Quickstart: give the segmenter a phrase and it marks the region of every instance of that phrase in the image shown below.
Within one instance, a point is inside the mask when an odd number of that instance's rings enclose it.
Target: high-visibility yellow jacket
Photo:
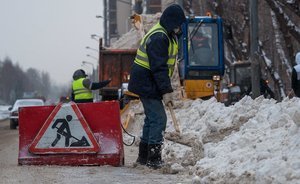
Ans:
[[[148,56],[146,50],[146,46],[147,40],[151,35],[155,33],[160,32],[164,33],[168,38],[169,39],[169,43],[168,52],[169,58],[167,62],[169,70],[169,76],[172,76],[174,69],[176,58],[176,56],[178,52],[178,41],[173,39],[170,39],[165,29],[158,23],[153,27],[149,30],[149,31],[144,37],[141,42],[141,44],[138,50],[137,49],[137,54],[135,59],[134,62],[139,65],[150,70],[150,68]]]
[[[83,86],[83,80],[86,78],[79,78],[81,79],[74,80],[72,84],[72,87],[74,95],[74,99],[76,100],[80,100],[93,99],[93,95],[91,90],[88,89]]]

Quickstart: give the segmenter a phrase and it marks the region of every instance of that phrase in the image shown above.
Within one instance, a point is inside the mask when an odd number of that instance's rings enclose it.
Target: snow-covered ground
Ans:
[[[224,104],[217,102],[214,98],[206,101],[198,100],[189,100],[178,103],[175,110],[177,118],[180,124],[181,134],[178,140],[185,140],[189,143],[189,147],[166,140],[164,144],[163,157],[168,166],[164,171],[170,173],[185,173],[191,177],[196,181],[203,183],[216,183],[220,182],[231,183],[300,183],[300,133],[299,129],[300,121],[300,98],[286,99],[278,103],[274,100],[264,99],[262,96],[254,100],[247,96],[233,106],[225,107]],[[170,114],[168,114],[168,124],[166,132],[178,138],[172,125],[172,120]],[[144,116],[142,112],[135,115],[134,125],[141,127]],[[137,136],[141,133],[137,130],[136,134]]]
[[[247,96],[233,106],[225,107],[224,104],[217,102],[214,98],[205,101],[201,100],[195,100],[177,101],[176,105],[175,114],[179,122],[181,132],[180,136],[176,135],[172,123],[172,119],[168,111],[168,122],[164,144],[163,155],[166,165],[163,169],[155,172],[159,175],[161,172],[161,178],[166,179],[164,174],[174,174],[181,178],[185,178],[188,180],[193,180],[193,183],[300,183],[300,133],[299,129],[300,121],[300,98],[285,99],[281,102],[278,102],[260,97],[254,100]],[[135,116],[134,120],[128,128],[128,131],[138,137],[140,135],[144,117],[143,111],[139,103],[134,108]],[[129,166],[130,172],[133,178],[139,176],[138,172],[141,171],[145,174],[145,181],[148,181],[147,175],[152,173],[151,169],[139,166],[135,169]],[[179,144],[169,140],[176,137],[177,142],[185,139],[185,143]],[[124,134],[124,141],[128,142],[132,141],[132,138]],[[129,158],[129,154],[125,154],[125,160]],[[136,150],[131,156],[137,155]],[[137,157],[130,159],[134,161]],[[3,117],[2,110],[0,116]]]

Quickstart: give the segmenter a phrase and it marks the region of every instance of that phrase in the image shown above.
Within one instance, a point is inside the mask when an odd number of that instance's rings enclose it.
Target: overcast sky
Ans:
[[[86,45],[92,48],[98,49],[98,42],[90,37],[91,34],[103,35],[103,24],[102,19],[97,19],[95,15],[103,15],[103,0],[0,0],[0,60],[3,61],[5,57],[9,57],[14,63],[18,63],[24,71],[30,67],[49,73],[51,78],[57,84],[64,84],[71,81],[73,72],[78,68],[82,68],[91,73],[91,65],[82,66],[82,61],[87,61],[93,63],[95,67],[97,63],[96,59],[86,56],[88,54],[97,58],[99,53],[90,49],[86,49]]]

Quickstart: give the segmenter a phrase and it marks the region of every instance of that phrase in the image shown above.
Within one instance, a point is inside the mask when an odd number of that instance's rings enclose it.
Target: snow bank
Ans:
[[[213,98],[206,101],[200,100],[187,100],[182,102],[181,107],[175,110],[177,118],[180,123],[181,132],[181,138],[190,141],[189,146],[178,144],[171,141],[165,140],[163,152],[163,157],[167,166],[163,171],[169,173],[185,173],[205,183],[216,183],[224,181],[227,183],[300,183],[300,134],[298,126],[300,125],[300,98],[286,99],[282,102],[278,103],[274,100],[264,99],[262,96],[254,100],[247,96],[233,106],[225,107],[224,104],[218,102]],[[142,127],[144,115],[141,111],[137,115],[133,124]],[[168,118],[166,133],[175,132],[169,112],[167,110]],[[136,131],[136,136],[140,136],[141,130]]]
[[[140,43],[140,41],[145,34],[146,33],[152,28],[152,26],[158,22],[161,15],[161,13],[156,13],[158,14],[145,14],[141,15],[142,17],[142,19],[143,25],[141,30],[137,30],[136,28],[133,28],[128,32],[123,35],[119,39],[112,43],[111,47],[109,48],[114,49],[136,49],[139,47]]]

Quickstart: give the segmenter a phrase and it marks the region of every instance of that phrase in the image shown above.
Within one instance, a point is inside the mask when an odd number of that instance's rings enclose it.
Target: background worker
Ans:
[[[163,141],[163,135],[166,127],[167,117],[162,100],[162,98],[166,106],[170,102],[172,105],[172,94],[173,90],[171,84],[170,78],[173,72],[177,53],[178,53],[178,38],[181,34],[181,25],[185,20],[185,16],[182,8],[178,5],[173,4],[165,9],[158,23],[152,27],[142,40],[132,67],[128,89],[139,96],[144,108],[145,116],[143,130],[139,147],[139,151],[137,163],[156,169],[162,167],[161,148]]]
[[[300,97],[300,52],[299,52],[296,54],[295,61],[297,65],[294,66],[292,72],[292,77],[291,81],[292,83],[291,85],[295,95],[298,97]]]
[[[209,38],[204,36],[199,30],[196,34],[192,39],[191,46],[191,52],[190,50],[191,57],[191,64],[203,66],[211,66],[216,65],[216,63],[212,63],[212,51],[209,42]]]
[[[111,80],[107,80],[100,82],[93,82],[89,79],[88,79],[86,74],[84,70],[80,69],[79,69],[75,71],[73,75],[72,92],[72,100],[77,103],[84,103],[93,102],[93,97],[92,90],[96,90],[104,87],[109,84]]]

